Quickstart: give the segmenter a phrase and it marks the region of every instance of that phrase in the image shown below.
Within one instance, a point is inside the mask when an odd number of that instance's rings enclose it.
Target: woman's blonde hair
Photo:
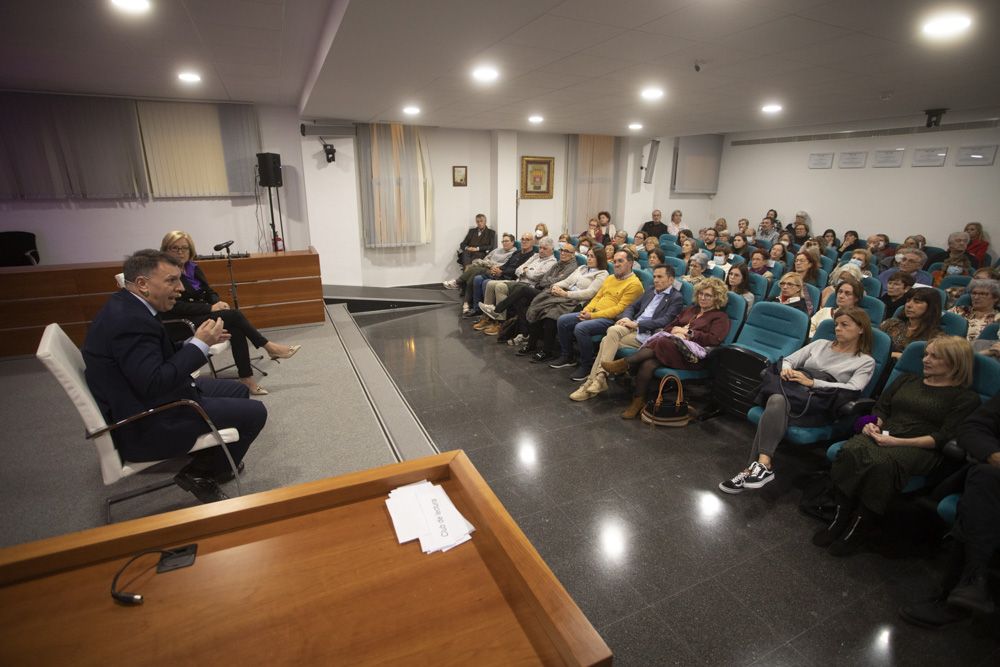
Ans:
[[[713,306],[717,309],[722,309],[727,305],[728,299],[728,289],[722,280],[714,277],[703,279],[694,289],[696,301],[698,295],[705,291],[711,291],[713,299]]]
[[[183,240],[187,242],[189,246],[189,259],[193,259],[197,254],[194,242],[192,238],[187,232],[176,230],[167,233],[163,238],[161,245],[161,251],[167,252],[170,246],[174,245],[178,241]]]
[[[536,232],[540,227],[542,229],[543,233],[543,237],[548,236],[549,236],[549,231],[547,226],[545,223],[539,222],[541,223],[536,224],[535,228]]]
[[[932,345],[935,355],[940,356],[951,369],[950,380],[958,386],[968,387],[973,384],[974,353],[972,346],[966,338],[957,336],[939,336],[934,338],[927,343],[928,350]]]

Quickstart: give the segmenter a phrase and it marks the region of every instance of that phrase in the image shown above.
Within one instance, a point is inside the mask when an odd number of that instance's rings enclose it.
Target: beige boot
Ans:
[[[480,331],[492,324],[492,320],[484,316],[480,320],[475,323],[472,328],[476,330]]]
[[[602,370],[593,378],[589,384],[588,390],[593,396],[608,390],[607,379],[607,375]]]
[[[629,405],[621,415],[622,419],[634,419],[638,417],[645,405],[645,400],[641,397],[633,397]]]
[[[587,381],[583,382],[579,388],[569,395],[570,399],[576,401],[585,401],[595,396],[597,394],[590,391],[593,383],[593,379],[588,379]]]
[[[628,364],[626,359],[622,358],[623,359],[617,359],[610,361],[605,361],[601,362],[602,369],[611,375],[617,375],[626,373],[628,370]]]

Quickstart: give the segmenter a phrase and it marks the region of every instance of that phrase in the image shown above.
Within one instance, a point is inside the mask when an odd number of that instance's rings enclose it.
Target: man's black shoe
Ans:
[[[228,469],[226,471],[214,474],[213,477],[218,484],[223,484],[232,481],[234,477],[232,470]],[[243,461],[240,461],[237,467],[238,474],[242,474],[244,471],[245,465]]]
[[[533,353],[534,349],[530,346],[526,344],[519,348],[515,353],[516,356],[526,356]]]
[[[200,471],[193,470],[187,465],[174,477],[174,481],[180,488],[191,493],[203,503],[208,503],[228,499],[227,495],[220,489],[216,480]]]
[[[967,622],[971,619],[971,614],[967,611],[951,607],[945,603],[941,598],[904,606],[899,609],[899,616],[911,624],[927,629],[938,630]]]

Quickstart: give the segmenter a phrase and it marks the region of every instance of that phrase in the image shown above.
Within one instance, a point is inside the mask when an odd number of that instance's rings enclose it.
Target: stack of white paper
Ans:
[[[391,491],[386,502],[399,543],[404,543],[418,538],[422,549],[426,553],[448,550],[471,539],[470,533],[475,529],[457,510],[441,486],[424,481],[404,486]]]

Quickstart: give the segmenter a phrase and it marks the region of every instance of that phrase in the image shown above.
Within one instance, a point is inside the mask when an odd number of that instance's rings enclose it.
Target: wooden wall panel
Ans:
[[[323,297],[320,277],[257,282],[238,284],[237,287],[240,305],[243,309],[253,306],[285,302],[312,300]],[[232,305],[233,301],[230,284],[213,286],[222,299]]]

